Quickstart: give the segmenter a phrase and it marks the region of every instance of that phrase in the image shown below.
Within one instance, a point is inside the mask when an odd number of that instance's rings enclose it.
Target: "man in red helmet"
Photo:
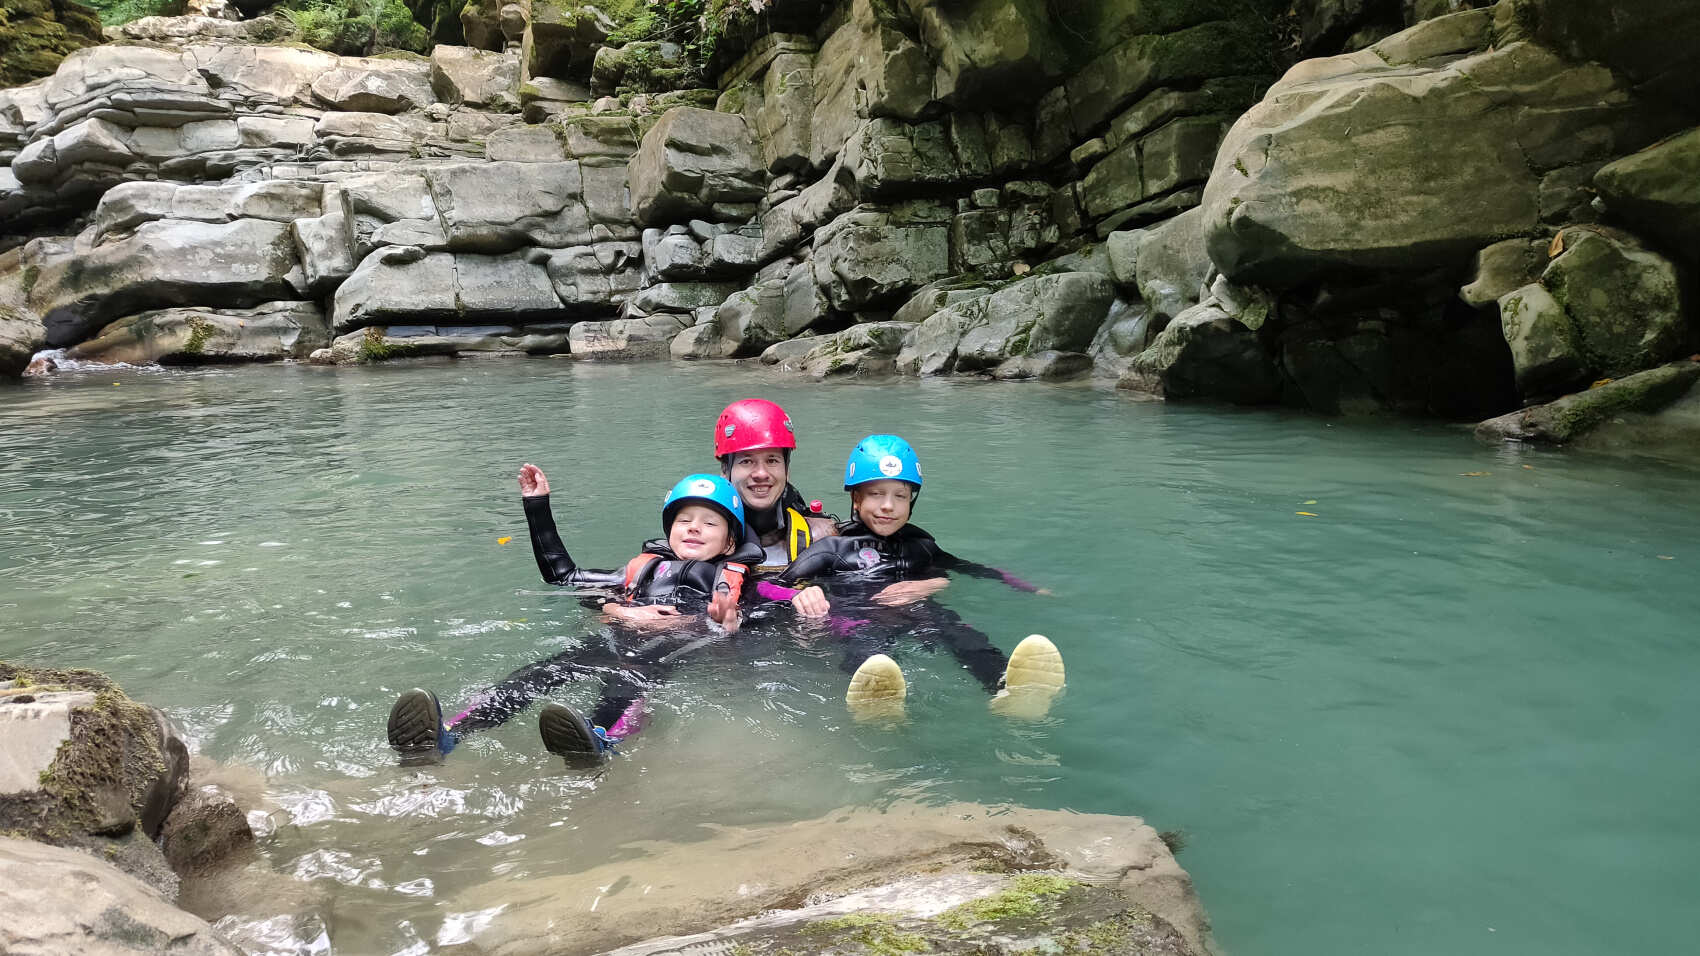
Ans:
[[[833,520],[813,513],[788,479],[790,454],[797,447],[794,426],[788,414],[777,404],[761,399],[745,399],[733,402],[721,412],[715,426],[714,451],[723,472],[744,502],[746,523],[757,534],[766,552],[761,568],[771,570],[785,567],[815,540],[836,534]]]

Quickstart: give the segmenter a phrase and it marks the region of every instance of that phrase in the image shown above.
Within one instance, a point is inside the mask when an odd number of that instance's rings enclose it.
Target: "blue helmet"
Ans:
[[[700,473],[686,476],[671,489],[665,498],[662,516],[662,532],[667,535],[678,512],[689,504],[703,504],[714,508],[727,517],[732,526],[732,538],[735,542],[742,536],[744,523],[744,509],[742,501],[729,481],[719,475]]]
[[[864,438],[850,454],[846,469],[844,489],[848,491],[859,485],[885,479],[894,479],[910,483],[919,489],[922,484],[922,475],[917,455],[905,440],[895,435],[877,434]]]

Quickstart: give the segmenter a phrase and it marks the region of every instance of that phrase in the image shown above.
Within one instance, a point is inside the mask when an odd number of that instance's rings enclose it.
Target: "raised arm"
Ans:
[[[519,474],[523,505],[535,559],[541,575],[550,584],[598,587],[620,587],[624,581],[624,571],[579,569],[566,549],[557,530],[551,511],[547,478],[535,465],[525,464]]]

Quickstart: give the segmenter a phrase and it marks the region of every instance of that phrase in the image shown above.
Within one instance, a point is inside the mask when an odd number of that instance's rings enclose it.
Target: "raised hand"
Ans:
[[[544,496],[550,494],[550,489],[548,481],[543,471],[533,464],[525,463],[517,474],[522,497]]]
[[[822,589],[817,586],[811,586],[800,591],[791,598],[791,602],[798,613],[806,617],[816,618],[828,616],[830,610],[830,604]]]

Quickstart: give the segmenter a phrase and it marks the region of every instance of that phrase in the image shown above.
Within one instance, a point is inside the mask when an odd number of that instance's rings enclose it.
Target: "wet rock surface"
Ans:
[[[1156,833],[1134,818],[957,804],[933,809],[900,804],[885,811],[847,810],[822,819],[783,825],[726,829],[704,841],[667,848],[579,873],[532,881],[521,900],[508,884],[490,884],[457,895],[456,906],[510,905],[478,940],[488,952],[506,954],[540,953],[813,952],[908,952],[936,946],[940,952],[1017,952],[1037,946],[1059,952],[1210,953],[1209,927],[1188,879]]]

